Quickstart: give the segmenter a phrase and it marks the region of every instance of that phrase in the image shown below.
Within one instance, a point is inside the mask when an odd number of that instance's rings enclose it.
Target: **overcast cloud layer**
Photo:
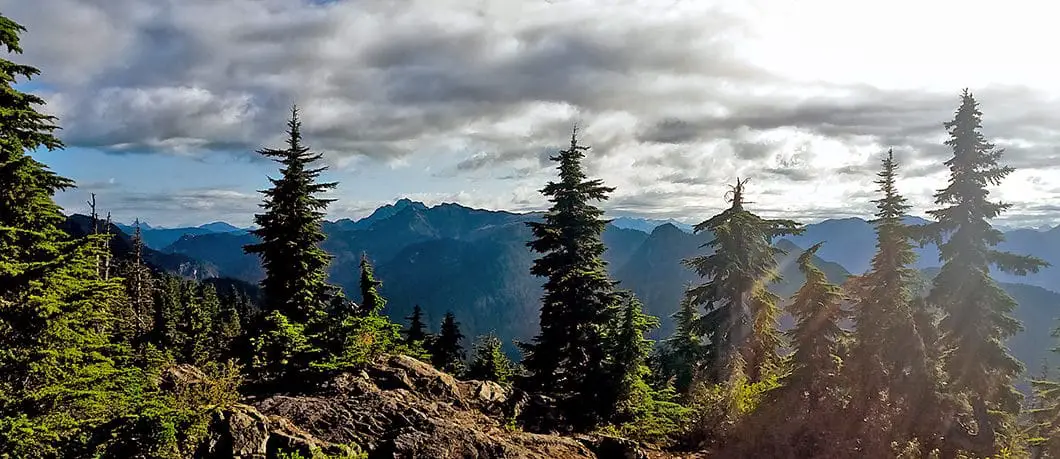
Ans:
[[[697,221],[722,208],[727,182],[750,176],[753,205],[764,214],[808,219],[869,215],[873,176],[883,151],[892,146],[904,165],[901,187],[921,212],[930,206],[930,194],[945,183],[942,123],[952,117],[961,87],[970,86],[983,106],[985,134],[1007,150],[1004,161],[1019,169],[997,192],[1014,205],[1006,223],[1025,225],[1056,224],[1060,181],[1060,108],[1054,86],[1060,75],[1054,63],[1024,52],[1060,38],[1033,20],[1051,15],[1015,1],[1005,7],[1028,14],[977,9],[973,18],[948,17],[952,10],[906,2],[852,9],[844,2],[806,1],[797,10],[778,0],[749,2],[576,0],[507,1],[385,0],[0,0],[0,11],[28,27],[22,60],[44,70],[40,89],[61,121],[67,145],[126,155],[133,168],[142,155],[247,156],[262,146],[276,145],[291,103],[302,107],[305,137],[326,158],[339,180],[351,177],[332,213],[337,217],[365,213],[380,200],[357,199],[357,173],[396,174],[387,197],[407,195],[433,202],[452,200],[483,207],[528,210],[545,206],[536,190],[552,175],[547,156],[566,141],[572,122],[580,124],[583,141],[593,147],[587,161],[591,172],[619,188],[607,206],[610,212]],[[246,224],[256,205],[255,184],[171,190],[120,188],[110,200],[119,212],[164,222],[175,212],[202,221],[222,219]],[[961,40],[951,36],[964,19],[982,21],[982,36]],[[443,181],[445,191],[418,189],[418,175]]]

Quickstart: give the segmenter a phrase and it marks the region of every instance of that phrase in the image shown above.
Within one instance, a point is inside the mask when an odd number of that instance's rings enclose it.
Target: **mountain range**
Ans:
[[[185,236],[191,236],[222,233],[246,234],[248,229],[240,228],[225,222],[213,222],[194,227],[164,228],[151,226],[144,223],[139,224],[144,244],[153,249],[161,250]],[[114,225],[128,235],[134,234],[136,228],[135,225],[119,224]]]
[[[531,235],[525,222],[541,220],[543,213],[517,213],[474,209],[451,203],[431,207],[404,198],[358,220],[344,219],[325,223],[325,250],[333,256],[330,278],[358,302],[358,263],[363,252],[374,262],[383,293],[389,301],[385,312],[401,323],[416,303],[424,309],[425,318],[435,329],[447,310],[454,311],[468,338],[495,330],[508,344],[507,351],[514,351],[511,340],[527,340],[536,332],[542,280],[528,274],[535,255],[525,246]],[[706,252],[701,246],[711,239],[708,234],[693,234],[689,225],[680,226],[674,222],[623,217],[610,222],[603,234],[609,271],[622,288],[633,290],[644,303],[647,312],[660,318],[661,326],[651,334],[657,340],[673,331],[670,316],[676,309],[686,284],[701,281],[681,260]],[[806,247],[824,241],[815,260],[833,282],[842,282],[850,273],[865,272],[875,250],[875,236],[872,224],[859,218],[829,220],[807,226],[804,234],[776,241],[777,246],[789,252],[777,260],[784,280],[771,288],[786,300],[804,281],[793,261]],[[242,253],[242,246],[258,240],[244,229],[212,231],[197,226],[157,251],[195,261],[218,275],[255,283],[264,276],[257,257]],[[1046,289],[1060,279],[1060,271],[1052,268],[1025,278],[996,276],[1021,304],[1019,314],[1028,325],[1026,331],[1010,344],[1032,366],[1047,355],[1048,341],[1060,296]],[[1003,249],[1033,254],[1060,265],[1060,231],[1013,230],[1007,233]],[[918,268],[928,270],[938,266],[938,250],[931,245],[919,249]],[[907,223],[918,224],[927,222],[912,216]]]

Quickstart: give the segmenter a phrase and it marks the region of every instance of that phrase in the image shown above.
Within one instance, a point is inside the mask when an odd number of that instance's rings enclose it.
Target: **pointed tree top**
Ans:
[[[577,140],[578,138],[578,131],[579,131],[577,123],[575,122],[572,127],[571,141],[570,148],[569,152],[572,152],[589,150],[591,148],[589,146],[579,145]]]
[[[813,258],[818,250],[823,245],[824,241],[821,241],[812,246],[802,253],[798,258],[797,262],[801,269],[806,270],[812,263]]]

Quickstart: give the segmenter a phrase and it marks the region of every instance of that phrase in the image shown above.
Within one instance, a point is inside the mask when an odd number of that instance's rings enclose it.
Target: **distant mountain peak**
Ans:
[[[611,224],[618,228],[639,230],[651,234],[657,227],[668,224],[681,231],[688,233],[693,232],[693,226],[678,221],[671,218],[664,220],[623,216],[612,219]]]
[[[209,223],[198,226],[199,228],[204,229],[215,232],[228,232],[241,231],[241,229],[235,226],[225,222],[219,221]]]

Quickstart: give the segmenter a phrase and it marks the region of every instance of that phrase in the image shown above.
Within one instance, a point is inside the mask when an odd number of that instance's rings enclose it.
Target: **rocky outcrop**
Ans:
[[[351,445],[341,445],[321,440],[297,426],[289,420],[278,416],[267,416],[250,405],[237,404],[217,413],[213,420],[210,438],[205,448],[204,456],[211,458],[263,459],[276,457],[280,452],[297,453],[305,457],[313,457],[314,451],[335,456],[348,455],[358,452],[356,447]]]
[[[675,457],[658,451],[645,450],[635,442],[616,437],[585,435],[573,436],[550,433],[555,427],[556,404],[549,398],[511,390],[493,382],[461,381],[422,362],[406,356],[395,356],[359,372],[342,374],[333,378],[312,394],[280,394],[250,398],[214,412],[207,436],[190,457],[252,459],[272,459],[282,452],[299,454],[303,457],[346,457],[366,451],[369,458],[496,458],[500,459],[571,458],[661,459]],[[191,389],[209,380],[205,374],[191,366],[179,365],[163,371],[159,384],[176,394]],[[516,417],[537,422],[521,422],[517,428]]]
[[[511,391],[495,383],[478,381],[460,381],[424,363],[405,356],[396,356],[359,374],[344,374],[331,381],[324,392],[313,396],[273,396],[253,401],[253,405],[264,414],[288,419],[329,444],[358,444],[374,458],[590,458],[597,457],[589,446],[577,439],[524,432],[509,425],[501,415]]]

